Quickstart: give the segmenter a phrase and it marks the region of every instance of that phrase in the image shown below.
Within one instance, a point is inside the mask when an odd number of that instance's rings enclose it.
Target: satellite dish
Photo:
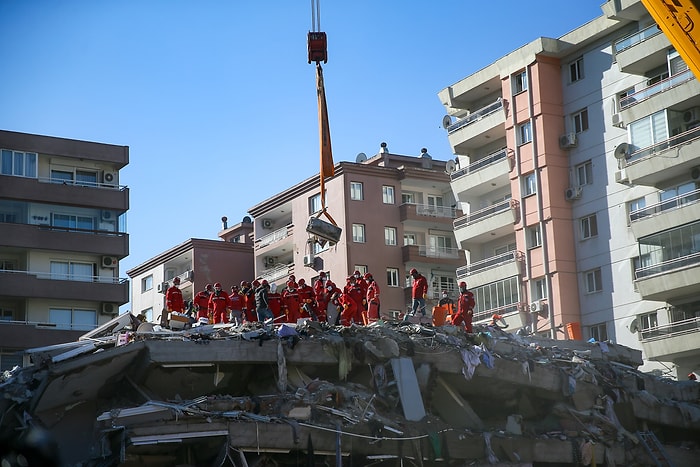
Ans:
[[[634,334],[640,331],[638,319],[635,318],[630,324],[629,327],[630,332]]]
[[[452,119],[449,115],[445,115],[442,120],[442,125],[444,129],[447,129],[452,123]]]
[[[356,163],[362,163],[366,161],[367,159],[367,157],[365,153],[361,152],[356,156]]]
[[[456,165],[455,161],[450,159],[451,160],[446,161],[445,167],[445,171],[448,173],[451,173],[455,171],[456,169]]]
[[[629,144],[627,143],[621,143],[615,148],[614,153],[614,157],[619,160],[619,159],[623,159],[627,157],[629,149]]]

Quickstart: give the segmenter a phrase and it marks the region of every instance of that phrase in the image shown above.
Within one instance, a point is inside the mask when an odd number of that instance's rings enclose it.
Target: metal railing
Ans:
[[[658,28],[656,24],[653,24],[640,31],[624,37],[614,42],[613,47],[614,53],[618,53],[634,46],[644,41],[661,33],[662,31]]]
[[[490,216],[504,212],[512,209],[516,209],[519,204],[517,200],[508,199],[463,216],[455,220],[453,224],[455,229],[481,220]]]
[[[405,203],[410,204],[415,206],[417,215],[427,216],[432,217],[439,217],[450,218],[454,219],[456,216],[456,209],[451,207],[445,206],[441,206],[425,204]]]
[[[448,126],[447,130],[449,135],[450,134],[462,128],[482,119],[482,118],[503,108],[503,100],[500,96],[495,102],[483,107],[476,111],[471,113],[467,116]]]
[[[463,176],[472,173],[473,173],[507,158],[507,148],[503,148],[476,161],[461,169],[450,174],[451,181]]]
[[[63,330],[88,331],[96,328],[100,325],[98,324],[93,325],[81,323],[82,324],[74,323],[56,323],[36,321],[32,321],[24,320],[26,321],[12,320],[0,320],[0,326],[5,325],[32,326],[38,329]],[[90,310],[95,312],[97,315],[97,310]]]
[[[463,277],[490,269],[517,261],[524,261],[524,255],[521,251],[513,250],[505,253],[487,258],[483,260],[477,261],[461,267],[456,270],[457,277]]]
[[[629,216],[630,222],[633,222],[662,212],[689,204],[694,202],[700,200],[700,189],[696,189],[696,190],[668,199],[658,203],[635,210],[630,212]]]
[[[515,303],[495,308],[488,309],[482,310],[474,310],[473,321],[476,322],[481,321],[487,319],[491,319],[494,314],[505,316],[519,312],[523,305],[520,301]],[[477,307],[478,309],[478,302]]]
[[[41,183],[63,184],[64,185],[79,186],[93,188],[107,189],[123,191],[126,189],[126,186],[107,183],[96,182],[75,180],[67,180],[58,178],[46,177],[36,177],[36,180]]]
[[[56,280],[80,282],[123,284],[127,282],[129,278],[120,278],[99,276],[72,274],[65,274],[46,272],[40,272],[24,270],[14,270],[0,269],[0,273],[6,273],[22,275],[32,276],[38,279],[47,280]]]
[[[280,264],[270,268],[266,269],[261,272],[259,276],[269,282],[275,281],[289,275],[289,269],[291,265],[285,264]]]
[[[700,331],[700,316],[675,322],[668,324],[640,330],[642,341],[649,341],[674,337],[680,336],[686,334]]]
[[[678,269],[690,266],[695,266],[700,265],[700,252],[694,252],[689,254],[680,256],[680,257],[660,262],[655,264],[642,267],[635,270],[635,275],[636,279],[640,279],[658,274],[665,273]]]
[[[631,153],[626,159],[626,165],[632,165],[646,158],[680,145],[700,138],[700,126],[677,135],[648,147],[642,148]]]
[[[263,236],[256,240],[256,243],[259,248],[266,246],[279,241],[289,236],[289,229],[292,224],[289,224],[285,226],[270,233]]]
[[[418,245],[418,250],[419,256],[434,258],[446,258],[455,259],[459,257],[459,249],[455,248],[441,247],[425,245]]]
[[[658,82],[646,88],[621,98],[619,105],[621,110],[630,107],[647,99],[655,95],[694,79],[694,75],[690,69],[676,74]]]

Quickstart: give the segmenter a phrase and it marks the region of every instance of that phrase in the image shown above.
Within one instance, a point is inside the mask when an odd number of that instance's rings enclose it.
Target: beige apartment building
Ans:
[[[22,363],[19,351],[29,348],[73,341],[85,332],[113,318],[118,312],[120,306],[128,301],[128,281],[119,276],[119,261],[129,254],[129,239],[126,232],[125,215],[129,206],[129,190],[119,183],[119,171],[129,163],[129,147],[6,131],[0,131],[0,369],[4,370]]]
[[[405,312],[410,302],[410,284],[407,271],[415,267],[428,279],[433,305],[441,289],[456,295],[456,267],[465,261],[454,239],[452,223],[460,214],[451,190],[445,161],[434,160],[424,148],[418,157],[391,154],[383,142],[379,153],[369,158],[360,152],[355,162],[336,163],[334,177],[325,181],[327,211],[342,230],[342,236],[336,245],[315,243],[306,230],[309,218],[319,216],[322,207],[318,175],[303,181],[250,208],[248,212],[254,217],[255,272],[257,276],[283,287],[290,275],[305,279],[310,285],[318,276],[320,271],[326,271],[339,287],[345,285],[346,277],[356,271],[371,273],[381,289],[381,314],[385,317],[397,316]]]
[[[603,14],[558,39],[540,37],[447,87],[438,94],[447,114],[443,120],[451,146],[460,163],[451,176],[451,187],[465,214],[453,222],[458,246],[466,251],[467,263],[456,272],[476,294],[478,319],[486,320],[494,313],[504,314],[512,329],[530,326],[533,331],[559,338],[575,337],[600,341],[610,340],[644,350],[645,368],[681,378],[700,367],[700,85],[638,0],[608,1],[601,6]]]

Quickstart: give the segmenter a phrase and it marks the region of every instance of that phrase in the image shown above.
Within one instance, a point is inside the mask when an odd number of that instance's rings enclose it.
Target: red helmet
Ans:
[[[179,277],[175,277],[173,280],[173,283],[176,284],[180,284],[180,279]]]
[[[257,279],[253,281],[252,284],[253,287],[256,288],[260,286],[260,283]]]
[[[299,287],[300,286],[305,285],[305,280],[306,279],[300,278],[298,282]]]
[[[360,277],[361,275],[360,271],[359,270],[355,270],[353,275],[356,277]]]
[[[365,280],[372,279],[373,279],[373,278],[372,274],[368,272],[368,273],[365,274],[364,277]]]
[[[296,281],[296,278],[294,274],[293,274],[291,275],[290,275],[288,280],[294,282]]]
[[[221,283],[218,283],[218,282],[214,284],[214,288],[220,290],[222,287]]]
[[[466,282],[462,281],[459,284],[459,288],[466,288],[467,286]]]
[[[206,284],[205,289],[205,290],[209,291],[212,290],[212,284]]]
[[[292,288],[296,288],[297,286],[296,282],[293,280],[289,280],[287,283],[287,287],[291,289]]]
[[[410,275],[414,275],[418,274],[418,272],[416,268],[412,268],[409,272]]]
[[[346,282],[349,282],[355,279],[356,278],[352,275],[347,277],[346,278]]]
[[[319,275],[321,277],[326,277],[326,272],[322,271],[321,271]]]
[[[263,279],[261,283],[262,286],[268,286],[269,284],[267,280]]]

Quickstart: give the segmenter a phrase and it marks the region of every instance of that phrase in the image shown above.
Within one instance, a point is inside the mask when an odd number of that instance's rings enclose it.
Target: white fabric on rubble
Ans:
[[[464,364],[462,369],[462,373],[467,381],[472,379],[476,367],[480,364],[480,357],[481,349],[478,347],[472,347],[470,348],[464,348],[460,350],[462,360]]]

